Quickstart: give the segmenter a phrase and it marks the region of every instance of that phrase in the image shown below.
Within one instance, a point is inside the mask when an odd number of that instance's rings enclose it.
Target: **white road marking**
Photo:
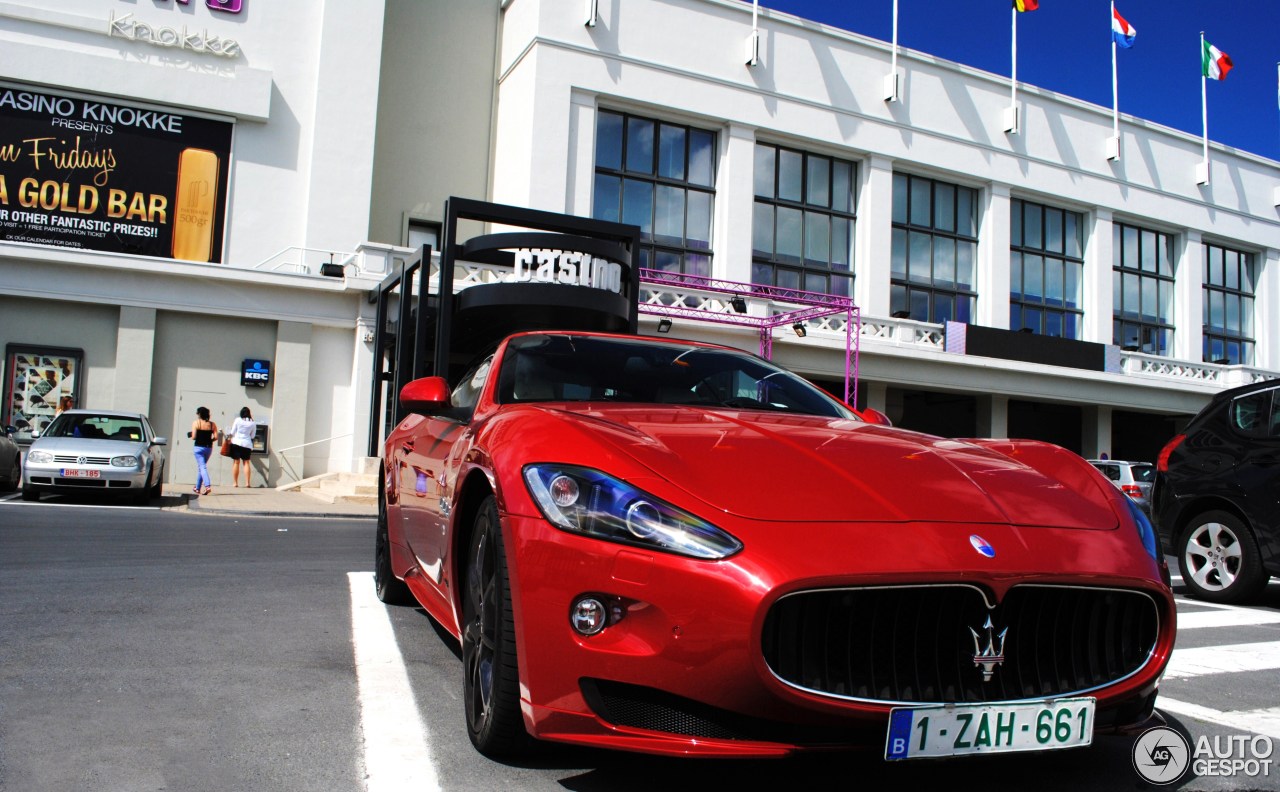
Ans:
[[[1224,645],[1185,649],[1175,649],[1164,675],[1165,679],[1189,677],[1220,673],[1267,670],[1280,668],[1280,642],[1261,642],[1248,644]]]
[[[1199,705],[1175,700],[1160,696],[1157,701],[1157,705],[1160,710],[1235,729],[1268,736],[1280,740],[1280,708],[1274,708],[1245,711],[1233,711],[1223,712]]]
[[[1239,606],[1221,603],[1217,603],[1191,598],[1175,598],[1176,604],[1180,606],[1184,605],[1218,609],[1225,610],[1236,610],[1241,609]]]
[[[1280,612],[1238,608],[1206,612],[1178,613],[1177,626],[1178,631],[1193,629],[1244,626],[1280,623]]]
[[[371,572],[349,572],[348,576],[352,611],[352,637],[357,677],[367,790],[371,792],[400,792],[405,789],[432,791],[441,789],[436,769],[430,759],[427,730],[419,712],[385,606],[376,598]]]

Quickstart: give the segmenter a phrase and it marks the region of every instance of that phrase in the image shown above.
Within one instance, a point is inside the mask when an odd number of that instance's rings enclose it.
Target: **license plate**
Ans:
[[[100,471],[96,470],[64,469],[60,472],[63,477],[73,477],[96,478],[100,478]]]
[[[1091,745],[1096,700],[1092,698],[1068,698],[1051,700],[994,705],[939,705],[892,709],[890,717],[884,759],[892,760],[972,754],[1048,750]]]

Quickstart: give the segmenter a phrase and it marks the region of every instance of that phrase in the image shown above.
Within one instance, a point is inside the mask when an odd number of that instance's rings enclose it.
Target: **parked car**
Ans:
[[[35,501],[46,492],[93,493],[131,498],[140,503],[160,496],[164,474],[166,438],[156,436],[146,416],[138,413],[76,409],[63,412],[33,441],[27,452],[23,473],[23,500]]]
[[[1210,601],[1230,603],[1249,599],[1260,593],[1272,575],[1280,574],[1280,380],[1269,380],[1218,393],[1192,420],[1183,433],[1174,437],[1159,454],[1153,499],[1155,518],[1164,543],[1179,559],[1183,579],[1191,594]]]
[[[1155,467],[1152,463],[1114,460],[1101,460],[1096,459],[1088,461],[1138,505],[1146,514],[1150,515],[1150,495],[1155,476]]]
[[[1173,647],[1176,615],[1153,528],[1136,506],[1073,453],[1035,441],[943,439],[865,421],[802,378],[739,350],[682,340],[548,330],[509,336],[454,384],[432,376],[409,382],[398,395],[408,414],[387,437],[382,463],[374,581],[380,600],[421,606],[461,643],[463,708],[470,740],[485,755],[509,756],[529,750],[532,738],[679,756],[771,756],[843,746],[884,746],[887,760],[1087,745],[1093,735],[1143,724],[1153,712],[1157,683]]]
[[[0,491],[11,492],[17,488],[21,478],[21,453],[17,444],[13,439],[16,429],[9,425],[0,435]]]

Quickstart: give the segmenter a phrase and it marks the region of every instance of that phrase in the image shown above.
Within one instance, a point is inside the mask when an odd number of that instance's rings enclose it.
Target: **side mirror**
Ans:
[[[424,377],[407,383],[401,390],[399,397],[400,406],[411,412],[427,414],[438,413],[451,407],[450,390],[446,380],[441,377]]]
[[[859,416],[868,423],[886,426],[892,426],[892,421],[886,414],[874,408],[869,407],[858,411]]]
[[[12,437],[17,431],[16,427],[12,425],[4,426],[4,434],[9,437]]]
[[[155,437],[152,442],[152,445],[159,446],[167,446],[168,442],[167,437]]]

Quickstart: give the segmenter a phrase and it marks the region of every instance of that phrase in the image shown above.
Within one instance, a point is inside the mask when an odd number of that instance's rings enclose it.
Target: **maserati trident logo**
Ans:
[[[981,645],[981,638],[978,632],[970,627],[970,632],[973,637],[975,650],[973,657],[974,664],[982,670],[983,682],[989,682],[992,678],[996,667],[1003,664],[1004,658],[1003,649],[1008,628],[1003,629],[997,634],[989,614],[982,628],[985,632],[986,643],[985,647]]]

